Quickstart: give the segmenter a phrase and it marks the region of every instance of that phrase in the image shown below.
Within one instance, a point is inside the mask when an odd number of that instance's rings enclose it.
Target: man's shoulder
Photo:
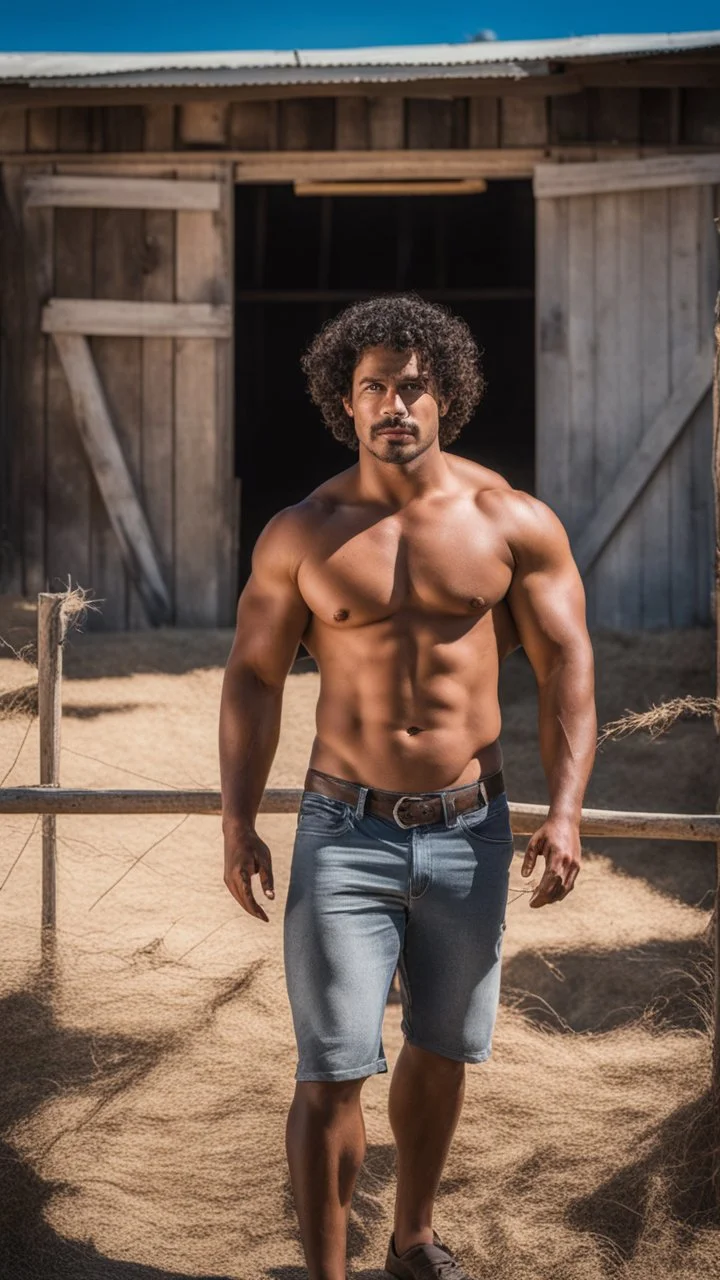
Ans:
[[[307,551],[312,539],[343,503],[347,492],[346,472],[325,481],[297,503],[282,508],[274,514],[265,526],[256,544],[256,553],[299,562]]]

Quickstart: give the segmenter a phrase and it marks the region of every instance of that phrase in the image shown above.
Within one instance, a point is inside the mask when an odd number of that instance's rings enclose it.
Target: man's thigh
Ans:
[[[483,1062],[490,1054],[499,998],[502,942],[513,848],[507,803],[504,793],[479,810],[463,815],[455,828],[425,828],[423,862],[428,871],[422,893],[411,902],[400,966],[404,1003],[403,1031],[408,1040],[427,1050],[468,1062]]]
[[[303,800],[295,842],[284,925],[285,972],[298,1050],[297,1080],[346,1080],[387,1070],[381,1035],[385,1003],[403,941],[405,922],[406,861],[400,848],[385,848],[372,819],[355,820],[351,806],[313,794]]]

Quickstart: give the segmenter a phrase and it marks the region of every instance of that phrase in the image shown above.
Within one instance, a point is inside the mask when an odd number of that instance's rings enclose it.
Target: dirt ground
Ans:
[[[59,819],[59,949],[53,971],[39,963],[40,830],[33,817],[0,817],[0,913],[3,957],[0,1017],[5,1047],[0,1073],[0,1244],[7,1280],[185,1280],[301,1280],[304,1274],[284,1159],[283,1124],[293,1087],[294,1043],[282,972],[281,923],[295,823],[294,816],[264,816],[258,826],[273,851],[278,892],[267,927],[242,914],[222,884],[219,818],[161,816]],[[714,886],[713,846],[665,842],[589,841],[576,891],[561,905],[531,912],[519,870],[525,839],[518,839],[505,938],[503,994],[491,1062],[468,1069],[467,1101],[441,1188],[436,1224],[473,1276],[511,1280],[598,1280],[602,1277],[709,1280],[720,1273],[720,1230],[695,1183],[688,1189],[683,1151],[701,1123],[708,1058],[705,930]],[[69,786],[217,786],[216,730],[220,685],[231,632],[73,633],[65,659],[62,782]],[[638,736],[602,748],[586,800],[589,806],[683,812],[714,812],[718,793],[715,738],[709,722],[686,721],[655,742]],[[713,640],[710,630],[594,637],[600,723],[679,694],[713,694]],[[354,1200],[350,1239],[351,1273],[357,1280],[380,1280],[392,1211],[394,1157],[386,1109],[389,1076],[377,1076],[363,1089],[370,1151]],[[511,802],[546,800],[538,752],[533,678],[523,654],[508,660],[502,673],[503,741]],[[38,781],[37,720],[11,710],[35,674],[6,648],[0,652],[0,779],[7,786]],[[288,678],[280,744],[269,785],[301,785],[312,739],[318,676],[310,671]],[[7,600],[0,612],[0,635],[17,649],[34,636],[34,610]],[[399,1008],[387,1008],[384,1038],[391,1065],[400,1049]]]

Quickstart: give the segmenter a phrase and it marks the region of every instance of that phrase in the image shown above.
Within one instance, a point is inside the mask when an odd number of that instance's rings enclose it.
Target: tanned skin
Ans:
[[[252,573],[238,604],[236,633],[225,675],[219,718],[226,886],[249,915],[269,920],[251,885],[256,873],[266,899],[274,898],[271,852],[255,830],[256,816],[278,742],[283,686],[301,641],[317,661],[321,682],[311,766],[367,786],[412,793],[460,786],[478,777],[481,750],[500,735],[498,676],[503,657],[522,644],[537,680],[541,755],[549,793],[549,815],[528,842],[521,873],[528,878],[542,855],[545,869],[529,901],[533,909],[559,902],[573,889],[580,867],[579,819],[596,743],[593,654],[585,620],[585,592],[563,526],[549,508],[482,466],[440,450],[439,421],[447,410],[416,355],[376,347],[363,352],[344,409],[352,417],[359,443],[358,462],[270,520],[255,546]],[[298,1082],[288,1119],[287,1154],[310,1280],[345,1280],[347,1227],[352,1191],[366,1148],[360,1097],[363,1079],[344,1082]],[[399,1154],[394,1236],[398,1253],[432,1240],[432,1206],[464,1096],[464,1065],[405,1043],[394,1069],[390,1092],[390,1118]]]

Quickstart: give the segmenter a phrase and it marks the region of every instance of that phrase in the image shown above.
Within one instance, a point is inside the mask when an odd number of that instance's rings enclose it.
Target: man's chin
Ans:
[[[395,464],[408,463],[424,451],[424,446],[414,439],[405,441],[393,440],[376,441],[368,450],[380,461]]]

